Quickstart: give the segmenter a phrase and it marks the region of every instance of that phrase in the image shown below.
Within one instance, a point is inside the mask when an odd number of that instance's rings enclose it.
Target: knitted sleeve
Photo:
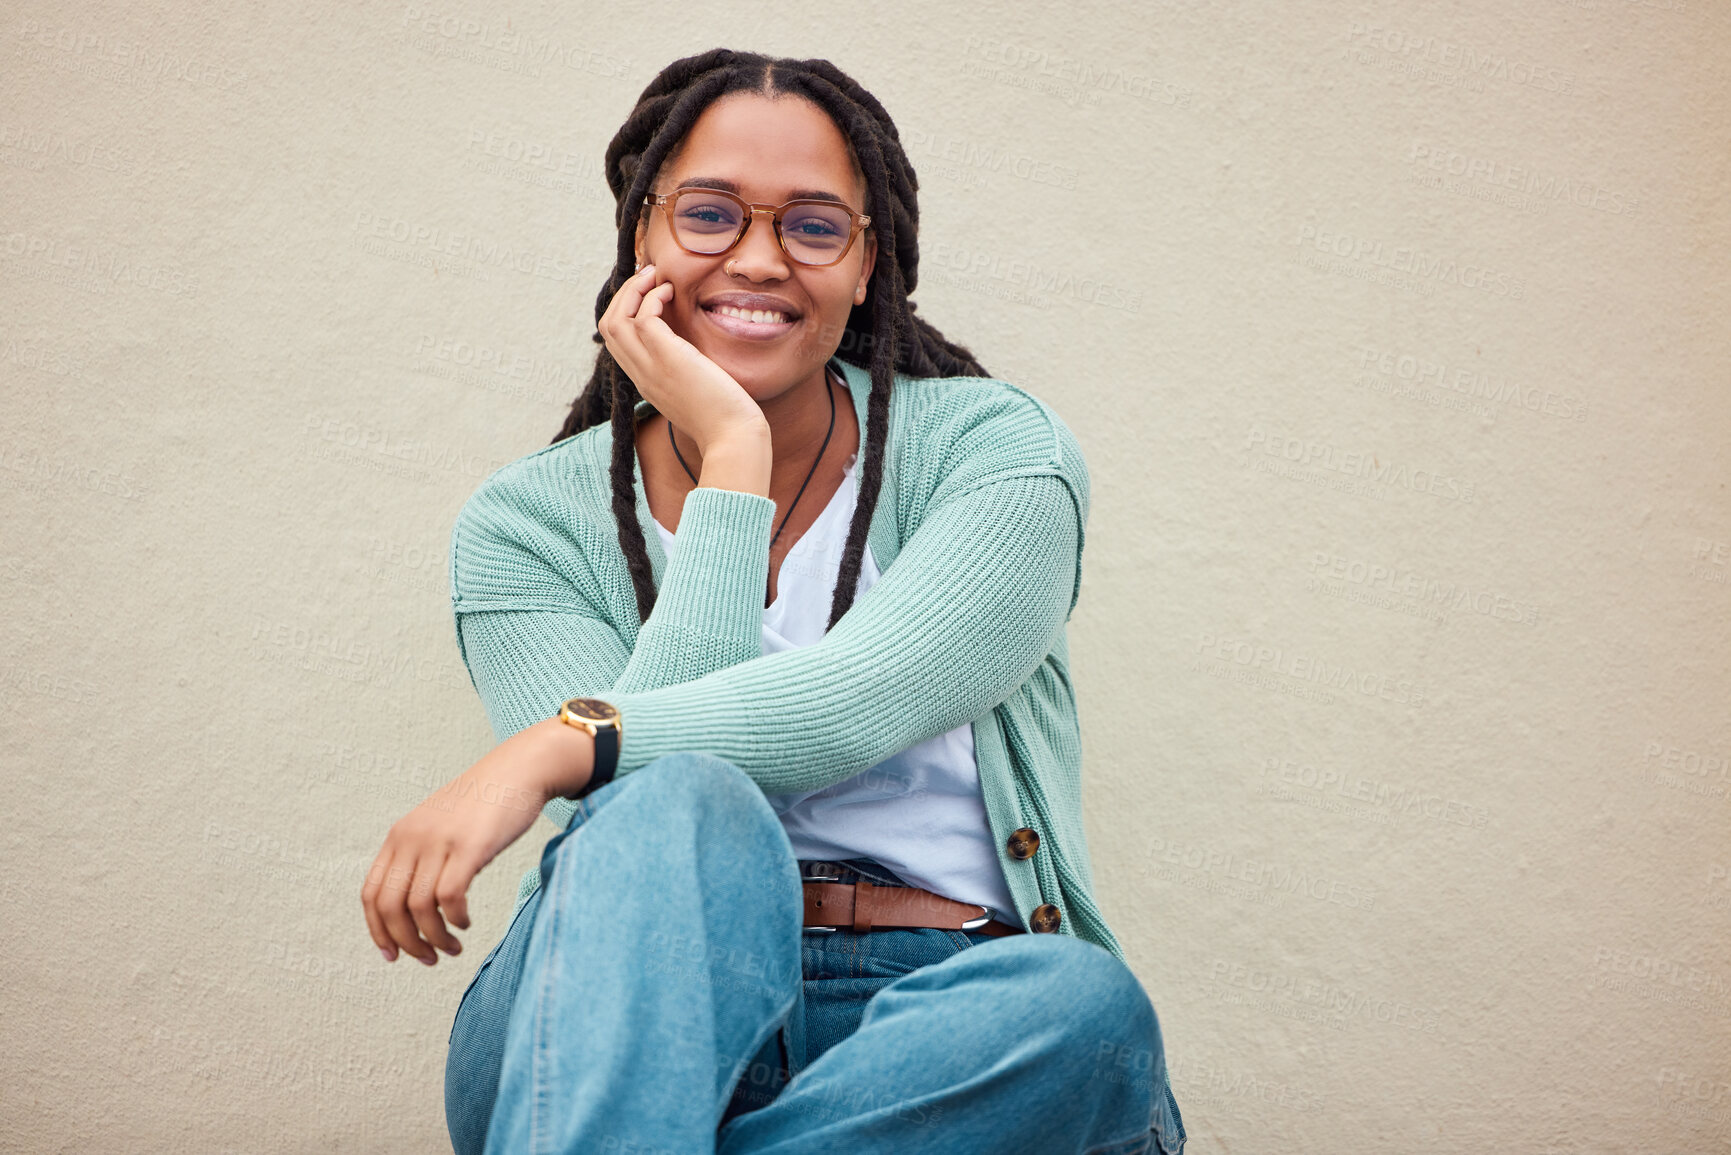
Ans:
[[[459,513],[452,535],[450,580],[460,648],[476,684],[493,672],[472,662],[467,625],[476,616],[511,612],[546,613],[549,621],[587,619],[601,631],[570,654],[570,664],[539,670],[562,686],[589,687],[590,691],[648,689],[689,679],[761,653],[761,619],[773,501],[759,495],[713,488],[694,489],[684,500],[679,525],[681,545],[661,576],[654,610],[631,642],[621,638],[597,605],[603,581],[626,581],[612,602],[634,601],[623,567],[595,565],[596,558],[619,553],[611,514],[603,524],[585,522],[572,502],[544,477],[526,469],[482,486]],[[491,708],[489,714],[502,740],[529,721]],[[533,636],[512,640],[512,646],[533,645]],[[574,688],[559,694],[554,704],[580,692]],[[490,705],[507,701],[484,694]]]
[[[983,716],[1004,700],[1041,664],[1067,617],[1076,587],[1084,510],[1071,481],[1048,468],[939,487],[894,561],[878,581],[820,642],[808,647],[720,664],[699,676],[654,686],[623,684],[627,649],[609,626],[578,607],[510,606],[461,618],[464,658],[500,736],[551,714],[561,698],[588,690],[610,700],[622,713],[620,777],[669,752],[704,751],[729,759],[770,793],[817,789],[845,779],[920,741]],[[704,582],[727,579],[714,595],[725,601],[751,593],[753,630],[759,628],[769,533],[766,518],[760,530],[715,536],[704,555]],[[699,622],[713,620],[700,590],[692,589],[686,613]],[[722,505],[755,496],[715,490]],[[672,562],[697,554],[683,544]]]
[[[568,510],[542,509],[544,486],[484,486],[461,513],[452,534],[451,577],[459,649],[499,741],[555,713],[560,703],[572,696],[616,698],[618,694],[677,684],[762,654],[761,620],[773,502],[759,495],[712,488],[695,489],[684,501],[679,526],[681,545],[663,573],[654,609],[630,646],[582,593],[596,580],[583,562],[586,550],[617,551],[610,527],[574,525]],[[576,803],[555,797],[542,810],[557,825],[566,825]]]

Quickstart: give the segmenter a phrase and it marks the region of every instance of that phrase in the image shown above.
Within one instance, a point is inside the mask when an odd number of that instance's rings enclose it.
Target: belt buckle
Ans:
[[[837,864],[830,862],[813,862],[801,872],[802,884],[806,882],[839,882],[841,870]],[[802,926],[802,932],[826,934],[834,933],[841,928],[833,926]]]
[[[964,922],[959,929],[964,931],[974,929],[992,921],[991,910],[982,904],[973,904],[980,905],[983,912],[981,916]]]

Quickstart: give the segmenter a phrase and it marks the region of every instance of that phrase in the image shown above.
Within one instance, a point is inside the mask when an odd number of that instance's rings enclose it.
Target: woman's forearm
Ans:
[[[700,487],[726,489],[768,497],[773,456],[768,428],[765,424],[760,430],[747,430],[730,435],[726,439],[711,445],[702,458],[698,483]]]

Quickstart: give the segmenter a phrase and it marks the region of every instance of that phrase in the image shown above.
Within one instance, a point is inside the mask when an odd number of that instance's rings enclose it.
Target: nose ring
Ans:
[[[732,266],[736,263],[736,258],[735,260],[731,260],[724,265],[724,273],[729,276],[734,275]]]

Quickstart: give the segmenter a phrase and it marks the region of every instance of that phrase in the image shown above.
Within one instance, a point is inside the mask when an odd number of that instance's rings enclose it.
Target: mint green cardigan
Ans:
[[[985,809],[1011,896],[1025,925],[1033,908],[1050,902],[1061,914],[1059,929],[1125,956],[1095,902],[1081,803],[1081,744],[1064,631],[1078,593],[1089,480],[1078,442],[1052,409],[1000,379],[895,377],[882,487],[867,539],[882,576],[818,644],[764,655],[760,632],[775,503],[763,496],[715,488],[694,489],[683,503],[674,561],[666,559],[636,471],[636,508],[658,593],[649,621],[641,623],[610,504],[611,425],[597,425],[499,468],[482,483],[457,515],[450,552],[452,603],[462,657],[499,740],[551,715],[571,695],[604,697],[623,714],[618,778],[674,752],[703,751],[735,763],[767,793],[815,790],[846,779],[920,741],[971,722]],[[863,435],[871,377],[865,370],[835,358],[851,389]],[[1038,849],[1027,859],[1010,857],[1005,844],[1023,826],[1039,834]],[[542,812],[563,829],[578,804],[554,798]],[[541,883],[537,864],[520,881],[517,910]]]

